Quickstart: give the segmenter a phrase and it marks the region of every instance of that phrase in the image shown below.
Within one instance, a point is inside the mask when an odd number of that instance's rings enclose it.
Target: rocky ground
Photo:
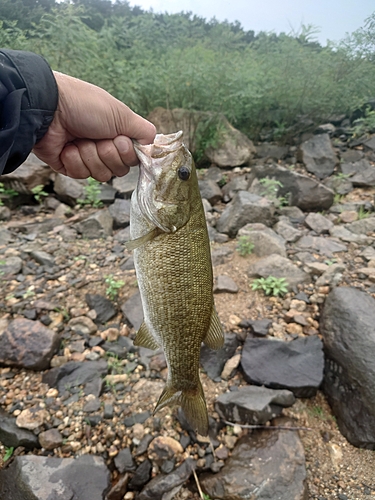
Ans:
[[[135,172],[104,187],[95,197],[106,204],[102,209],[76,203],[89,193],[83,183],[56,176],[51,184],[49,171],[39,165],[25,167],[29,173],[9,181],[23,195],[3,197],[9,208],[0,206],[0,309],[0,498],[17,498],[17,489],[22,483],[32,499],[78,499],[243,499],[248,498],[271,499],[367,500],[375,497],[375,332],[375,212],[375,150],[368,138],[353,144],[336,137],[334,129],[312,137],[298,149],[261,144],[247,167],[224,169],[213,166],[199,172],[211,238],[215,281],[215,303],[226,334],[225,348],[217,354],[202,346],[202,380],[210,415],[210,439],[194,435],[180,411],[165,409],[153,417],[152,411],[166,380],[166,366],[163,354],[133,347],[132,339],[143,318],[131,252],[123,247],[129,236],[129,196],[135,184]],[[286,294],[266,296],[261,289],[251,289],[255,279],[270,276],[285,279]],[[36,202],[30,191],[43,178],[47,195]],[[265,429],[252,429],[245,426],[262,425]]]

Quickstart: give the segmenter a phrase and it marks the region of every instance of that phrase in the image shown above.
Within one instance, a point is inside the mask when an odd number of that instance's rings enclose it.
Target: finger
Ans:
[[[97,145],[95,141],[84,139],[73,141],[79,151],[80,156],[84,164],[89,171],[91,177],[101,182],[105,182],[109,181],[112,177],[112,173],[105,163],[100,159],[97,148]]]
[[[117,116],[119,123],[118,131],[119,135],[124,135],[134,139],[141,144],[149,144],[153,143],[156,133],[156,129],[154,125],[150,122],[132,111],[128,107],[124,105],[127,110],[119,115],[117,109]]]
[[[113,175],[120,177],[126,175],[129,170],[129,164],[128,159],[132,160],[132,156],[136,156],[133,149],[133,155],[129,154],[130,149],[128,143],[126,143],[126,147],[128,151],[122,158],[114,140],[101,140],[96,142],[96,146],[99,158],[107,167],[111,171]],[[125,138],[130,144],[132,149],[131,142],[129,138]]]
[[[84,179],[90,177],[91,173],[87,168],[82,159],[78,147],[72,143],[65,146],[60,155],[61,162],[64,166],[67,176],[78,179]]]
[[[114,138],[113,141],[114,144],[122,161],[125,165],[134,166],[138,165],[139,161],[136,155],[131,138],[121,135]]]

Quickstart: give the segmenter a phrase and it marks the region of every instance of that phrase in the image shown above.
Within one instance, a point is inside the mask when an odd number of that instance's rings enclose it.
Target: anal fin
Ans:
[[[139,329],[133,342],[135,346],[139,346],[149,348],[147,349],[155,350],[159,348],[158,344],[149,331],[145,323],[146,322],[143,322]]]
[[[207,347],[214,349],[220,349],[224,344],[224,334],[222,326],[215,307],[214,304],[212,307],[210,323],[208,331],[204,339],[203,340]]]

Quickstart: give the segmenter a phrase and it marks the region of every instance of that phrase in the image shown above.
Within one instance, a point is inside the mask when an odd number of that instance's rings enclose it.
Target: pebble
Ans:
[[[40,444],[44,449],[48,450],[52,450],[59,447],[63,444],[63,438],[59,431],[56,429],[50,429],[48,430],[40,433],[38,437]]]

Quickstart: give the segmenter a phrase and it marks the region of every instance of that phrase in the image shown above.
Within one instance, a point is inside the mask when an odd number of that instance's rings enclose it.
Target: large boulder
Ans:
[[[337,420],[340,430],[351,443],[364,448],[375,449],[375,300],[366,293],[350,287],[339,287],[331,291],[326,300],[320,323],[326,358],[324,383],[323,388]]]
[[[215,131],[211,144],[206,145],[203,152],[209,161],[221,167],[233,167],[241,165],[248,162],[255,151],[255,147],[250,139],[242,133],[233,127],[223,115],[216,115],[207,112],[195,111],[178,108],[171,110],[160,107],[158,107],[149,114],[148,119],[156,126],[158,133],[169,134],[180,130],[184,130],[184,141],[189,150],[194,154],[201,148],[201,139],[213,126]]]
[[[0,176],[0,182],[4,184],[7,188],[11,188],[20,193],[28,194],[32,194],[32,189],[39,185],[43,185],[44,186],[50,182],[51,176],[53,173],[50,167],[40,160],[33,154],[30,154],[24,163],[15,170],[9,174]]]
[[[277,430],[271,431],[265,430],[241,437],[231,455],[220,472],[214,475],[206,474],[200,477],[202,489],[211,498],[217,500],[243,500],[247,499],[262,500],[308,500],[308,493],[306,479],[305,459],[303,446],[297,433],[283,430]]]
[[[316,175],[320,180],[330,176],[333,172],[335,167],[338,162],[338,159],[334,151],[328,134],[319,134],[302,143],[299,149],[298,154],[299,159],[303,162],[307,171]]]
[[[110,473],[104,461],[101,457],[86,455],[76,458],[60,458],[28,455],[26,456],[17,456],[8,469],[0,471],[0,498],[10,500],[86,500],[103,499],[110,488]]]
[[[48,368],[52,357],[58,349],[60,344],[60,337],[53,331],[45,327],[42,323],[22,318],[18,318],[10,322],[7,328],[0,335],[0,363],[10,366],[14,366],[34,370],[43,370]]]
[[[57,195],[59,199],[71,206],[75,205],[78,199],[84,198],[84,188],[87,184],[87,180],[81,179],[74,179],[70,177],[60,174],[56,174],[54,185],[54,190]]]
[[[298,338],[289,342],[277,340],[247,337],[242,351],[241,364],[246,380],[251,383],[277,389],[287,389],[293,392],[296,397],[311,397],[315,395],[322,382],[324,365],[323,352],[323,345],[318,336]]]
[[[235,237],[239,229],[249,223],[261,223],[267,226],[272,225],[275,208],[272,202],[263,197],[244,191],[238,191],[231,202],[226,207],[217,222],[216,229],[220,232],[227,234],[231,237]]]
[[[292,171],[286,168],[275,165],[257,165],[252,168],[251,176],[253,181],[254,178],[261,179],[266,177],[277,180],[283,185],[278,188],[278,197],[284,197],[288,199],[290,205],[299,207],[300,209],[308,212],[326,210],[332,206],[334,199],[334,192],[323,184],[310,177]]]

